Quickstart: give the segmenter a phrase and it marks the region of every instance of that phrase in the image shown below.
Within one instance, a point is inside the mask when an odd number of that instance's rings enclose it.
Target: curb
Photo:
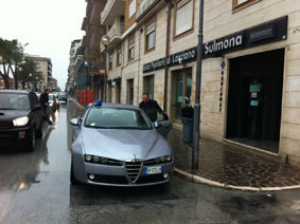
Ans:
[[[197,175],[194,175],[190,173],[183,171],[175,167],[174,170],[174,174],[179,177],[187,181],[193,182],[197,184],[204,184],[216,187],[223,188],[228,190],[232,190],[251,191],[255,192],[270,191],[276,191],[287,190],[300,189],[300,185],[289,186],[283,187],[255,187],[239,186],[229,185],[207,179]]]

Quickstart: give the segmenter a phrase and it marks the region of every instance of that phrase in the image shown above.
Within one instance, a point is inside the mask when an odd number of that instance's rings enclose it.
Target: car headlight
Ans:
[[[173,160],[173,155],[164,155],[166,156],[162,156],[155,159],[156,164],[157,163],[161,163],[170,162]]]
[[[52,106],[53,106],[53,102],[50,102],[49,105]]]
[[[92,155],[87,155],[86,153],[85,158],[85,160],[88,162],[92,161],[93,157]]]
[[[20,117],[13,120],[13,124],[15,127],[24,126],[28,124],[29,120],[30,119],[26,116],[22,117]]]
[[[100,163],[104,164],[107,163],[108,159],[107,158],[93,155],[85,154],[85,161],[87,162],[96,163]]]

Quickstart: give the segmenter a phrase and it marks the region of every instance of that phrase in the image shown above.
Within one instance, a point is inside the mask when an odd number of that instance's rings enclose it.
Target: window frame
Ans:
[[[147,53],[155,50],[156,46],[156,38],[157,34],[156,36],[157,25],[157,21],[156,17],[154,17],[147,22],[146,23],[144,28],[145,32],[144,39],[145,46],[144,47],[144,52]],[[154,45],[153,47],[148,49],[148,36],[153,33],[154,33]],[[147,34],[147,28],[153,23],[155,23],[154,30],[154,31],[149,34]]]
[[[260,1],[262,0],[248,0],[245,2],[238,4],[238,0],[232,0],[232,11],[235,12],[236,12],[245,8],[251,5]]]
[[[130,19],[136,14],[137,8],[137,1],[135,0],[128,0],[128,19]],[[130,13],[130,4],[133,2],[135,2],[135,10],[132,14],[131,16]]]
[[[117,52],[116,50],[117,54],[117,59],[116,57],[117,61],[116,63],[117,67],[118,67],[122,65],[122,47],[120,44],[117,48]],[[119,62],[119,57],[121,57],[120,60]]]
[[[188,1],[192,1],[193,9],[192,24],[192,28],[181,33],[176,35],[176,29],[177,13],[177,7],[179,2],[183,0],[173,0],[175,1],[174,4],[174,14],[173,18],[174,16],[173,23],[173,40],[176,40],[181,38],[189,34],[194,32],[194,28],[195,22],[194,23],[195,17],[195,0],[190,0]]]
[[[130,61],[134,60],[135,56],[135,33],[129,37],[128,40],[128,61]],[[133,38],[133,48],[130,48],[130,42]],[[131,53],[131,49],[133,49],[133,58],[131,58],[131,54],[129,53]]]

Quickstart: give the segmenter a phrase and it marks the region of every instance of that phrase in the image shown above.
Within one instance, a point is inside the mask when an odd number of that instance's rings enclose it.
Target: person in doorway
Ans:
[[[49,95],[50,91],[49,89],[45,89],[44,93],[41,94],[40,99],[40,103],[45,117],[49,125],[52,127],[53,123],[50,119],[49,112],[49,107],[48,109],[49,103]]]
[[[161,108],[155,100],[149,99],[149,94],[147,93],[143,93],[142,96],[142,102],[140,102],[139,107],[141,109],[146,113],[152,122],[155,122],[157,119],[157,112],[163,114],[163,112]]]
[[[192,148],[193,138],[193,125],[194,109],[191,105],[191,101],[189,97],[184,97],[184,106],[181,110],[181,118],[183,126],[182,135],[182,141],[189,144]]]

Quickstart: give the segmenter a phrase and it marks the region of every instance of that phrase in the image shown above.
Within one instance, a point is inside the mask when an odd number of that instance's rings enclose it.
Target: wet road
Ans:
[[[18,150],[8,151],[1,150],[0,155],[0,223],[10,224],[23,223],[130,223],[299,223],[300,217],[300,190],[278,192],[269,194],[234,191],[189,183],[174,176],[169,185],[139,188],[123,188],[91,186],[70,186],[69,178],[70,172],[70,154],[69,143],[71,138],[70,129],[67,122],[71,117],[76,117],[77,111],[70,102],[67,112],[67,105],[61,105],[60,111],[55,114],[56,120],[55,129],[50,129],[45,125],[42,139],[37,142],[36,150],[32,153],[25,153]]]

